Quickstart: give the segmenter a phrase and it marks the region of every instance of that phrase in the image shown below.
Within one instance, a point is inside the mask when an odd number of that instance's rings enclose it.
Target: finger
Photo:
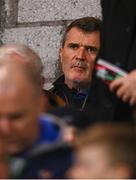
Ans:
[[[122,101],[127,102],[129,102],[130,98],[129,94],[127,93],[125,93],[122,97]]]
[[[115,91],[123,84],[124,80],[123,79],[125,78],[120,78],[116,79],[110,83],[109,87],[111,91]]]
[[[131,105],[135,105],[136,103],[136,96],[132,96],[129,101],[130,106]]]
[[[129,94],[129,93],[126,89],[125,85],[120,86],[117,90],[116,93],[116,94],[118,97],[123,98],[123,96],[127,98],[127,97]]]

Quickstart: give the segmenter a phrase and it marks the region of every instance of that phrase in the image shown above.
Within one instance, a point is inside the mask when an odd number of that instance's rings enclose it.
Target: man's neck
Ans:
[[[83,91],[89,88],[90,84],[91,83],[85,83],[77,81],[71,82],[65,81],[65,83],[68,87],[70,89],[76,89],[78,92]]]

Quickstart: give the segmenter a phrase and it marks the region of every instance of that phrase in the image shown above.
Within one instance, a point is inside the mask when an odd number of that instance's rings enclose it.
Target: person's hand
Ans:
[[[136,104],[136,70],[135,70],[131,72],[127,75],[126,76],[115,79],[114,81],[110,83],[109,87],[111,91],[115,91],[117,96],[123,100],[121,101],[127,102],[131,105],[132,105]]]

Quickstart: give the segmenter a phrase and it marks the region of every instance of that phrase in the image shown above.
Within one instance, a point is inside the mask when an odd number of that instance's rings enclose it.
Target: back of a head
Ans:
[[[110,164],[114,167],[120,165],[126,167],[127,167],[131,170],[131,174],[129,178],[136,178],[136,153],[135,155],[136,149],[136,136],[135,127],[130,124],[117,123],[112,124],[108,123],[104,123],[102,124],[98,124],[90,128],[85,132],[82,134],[77,143],[77,150],[79,151],[87,147],[91,147],[95,145],[96,146],[104,149],[105,153],[109,160]]]
[[[0,93],[4,93],[5,95],[6,91],[8,93],[11,91],[13,91],[21,87],[21,88],[25,90],[26,89],[22,86],[27,86],[31,87],[33,95],[34,94],[36,94],[37,97],[40,93],[41,89],[40,90],[40,85],[38,79],[35,79],[35,77],[31,71],[29,71],[29,68],[25,65],[18,62],[6,61],[0,61]]]
[[[21,44],[11,44],[7,45],[4,45],[0,46],[0,61],[7,61],[5,60],[10,61],[17,61],[23,64],[25,64],[30,68],[30,72],[31,70],[34,76],[35,74],[35,77],[39,79],[39,81],[41,80],[42,68],[43,68],[42,66],[42,62],[40,58],[36,52],[29,47],[25,45]]]
[[[62,47],[64,46],[67,36],[68,32],[73,28],[76,28],[82,31],[82,32],[89,33],[96,32],[96,31],[100,32],[101,30],[101,20],[99,18],[91,17],[82,17],[84,18],[79,18],[73,21],[68,25],[66,30],[63,36],[62,41]]]

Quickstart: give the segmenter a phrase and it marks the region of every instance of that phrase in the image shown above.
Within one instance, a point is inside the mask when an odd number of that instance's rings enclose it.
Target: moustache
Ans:
[[[77,67],[85,69],[88,67],[87,63],[85,61],[77,60],[71,65],[71,68]]]

